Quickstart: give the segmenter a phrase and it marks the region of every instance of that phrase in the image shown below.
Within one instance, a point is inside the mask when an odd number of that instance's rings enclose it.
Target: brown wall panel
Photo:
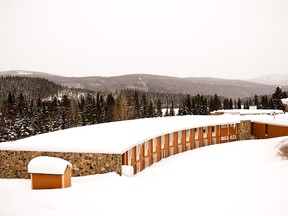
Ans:
[[[263,139],[267,138],[266,133],[266,124],[252,122],[251,127],[251,134],[257,138],[259,138]]]
[[[71,187],[71,175],[72,177],[71,172],[71,167],[67,166],[67,167],[64,174],[64,187],[66,188],[67,187]]]
[[[32,189],[49,189],[62,188],[62,175],[58,175],[42,174],[31,174],[32,176]]]

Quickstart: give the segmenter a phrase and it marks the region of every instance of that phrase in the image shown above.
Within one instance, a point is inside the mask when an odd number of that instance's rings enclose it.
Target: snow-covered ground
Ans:
[[[29,216],[38,215],[44,216],[59,215],[158,215],[237,216],[288,216],[287,200],[288,196],[288,161],[280,158],[277,154],[280,141],[288,137],[282,137],[267,140],[241,141],[211,146],[193,150],[169,157],[155,164],[132,177],[120,176],[115,173],[72,178],[72,187],[64,189],[42,190],[31,190],[30,180],[18,179],[0,179],[0,215],[6,216],[13,215]]]

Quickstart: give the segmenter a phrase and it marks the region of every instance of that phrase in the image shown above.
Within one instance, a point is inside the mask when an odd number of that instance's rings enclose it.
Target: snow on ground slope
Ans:
[[[114,173],[72,178],[72,188],[48,190],[30,190],[30,180],[16,179],[0,179],[0,215],[48,215],[151,215],[179,215],[240,216],[269,216],[274,215],[283,216],[288,214],[287,200],[288,196],[288,161],[277,157],[277,145],[284,137],[266,140],[242,141],[215,145],[186,152],[167,158],[147,168],[133,177],[120,176]]]

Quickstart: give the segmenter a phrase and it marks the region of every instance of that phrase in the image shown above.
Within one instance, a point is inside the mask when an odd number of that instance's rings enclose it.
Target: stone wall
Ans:
[[[38,156],[47,156],[58,157],[68,161],[72,164],[72,176],[82,176],[96,174],[100,174],[110,172],[115,172],[121,175],[122,159],[122,154],[110,154],[88,153],[59,152],[48,152],[26,151],[0,151],[0,178],[30,178],[30,177],[27,171],[28,167],[28,163],[34,158]]]
[[[242,120],[244,121],[240,121],[240,123],[239,123],[237,128],[238,140],[248,140],[252,139],[251,130],[251,121],[249,120]]]

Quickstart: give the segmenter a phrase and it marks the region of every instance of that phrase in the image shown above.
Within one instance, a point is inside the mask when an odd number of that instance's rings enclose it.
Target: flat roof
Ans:
[[[288,127],[288,120],[282,119],[265,119],[267,120],[263,119],[262,120],[258,119],[260,120],[255,120],[252,122],[264,124],[276,125],[280,126],[284,126]]]
[[[85,126],[57,131],[38,135],[15,141],[0,143],[0,150],[29,151],[69,152],[96,153],[109,153],[120,154],[126,151],[132,147],[144,142],[152,138],[176,131],[207,126],[239,123],[242,120],[249,120],[267,118],[271,118],[273,117],[268,115],[256,116],[243,116],[226,114],[224,115],[214,116],[210,115],[200,116],[201,115],[189,116],[161,117],[122,121]]]

